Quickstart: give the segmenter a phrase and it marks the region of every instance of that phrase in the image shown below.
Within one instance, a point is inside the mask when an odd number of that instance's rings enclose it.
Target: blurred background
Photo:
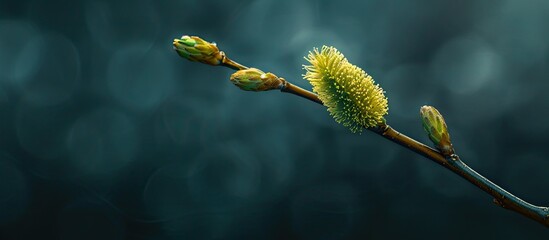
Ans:
[[[547,239],[549,233],[544,226],[493,204],[489,196],[445,169],[368,131],[358,136],[334,122],[323,106],[277,91],[258,93],[240,91],[227,80],[233,70],[189,62],[172,51],[172,40],[188,33],[214,42],[234,60],[279,75],[308,90],[311,86],[302,78],[304,57],[314,47],[333,44],[353,63],[363,68],[386,90],[390,108],[387,120],[394,128],[427,144],[418,114],[421,106],[427,104],[437,107],[446,118],[455,148],[467,164],[513,193],[535,204],[549,205],[549,147],[549,94],[549,2],[545,0],[470,0],[330,1],[316,0],[214,1],[196,0],[72,1],[66,0],[30,1],[0,0],[0,239],[373,239]]]

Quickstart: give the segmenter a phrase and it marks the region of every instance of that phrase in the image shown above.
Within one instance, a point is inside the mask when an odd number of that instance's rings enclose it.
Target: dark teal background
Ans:
[[[234,60],[276,74],[308,90],[311,86],[301,77],[307,52],[324,44],[335,46],[353,63],[363,68],[386,90],[390,108],[387,122],[398,130],[427,143],[418,115],[420,106],[427,104],[437,107],[446,118],[454,145],[466,163],[513,193],[535,204],[549,205],[549,123],[549,2],[545,0],[506,0],[324,1],[320,0],[218,1],[185,0],[85,1],[56,0],[14,1],[0,0],[0,239],[373,239],[548,239],[549,231],[540,224],[494,205],[489,196],[445,169],[368,131],[359,136],[336,124],[322,106],[278,91],[260,93],[242,92],[227,81],[233,70],[189,62],[172,51],[172,40],[188,33],[214,42]]]

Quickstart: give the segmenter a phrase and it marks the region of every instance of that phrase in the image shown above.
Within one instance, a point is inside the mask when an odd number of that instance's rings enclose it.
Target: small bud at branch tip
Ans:
[[[178,39],[174,39],[173,43],[174,49],[180,56],[194,62],[200,62],[205,64],[212,65],[216,66],[221,64],[223,59],[223,53],[217,48],[216,44],[210,43],[196,36],[189,36],[185,35]]]
[[[444,155],[451,155],[454,151],[451,143],[450,138],[445,121],[439,111],[435,108],[431,106],[424,106],[420,109],[420,113],[424,129],[428,135],[429,139],[432,141],[436,148],[440,150]]]

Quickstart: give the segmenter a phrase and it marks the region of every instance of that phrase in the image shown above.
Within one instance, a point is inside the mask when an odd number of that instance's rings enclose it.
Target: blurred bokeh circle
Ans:
[[[157,170],[149,177],[143,193],[144,200],[152,211],[160,215],[166,214],[171,215],[176,214],[183,215],[192,210],[203,208],[213,210],[231,209],[247,202],[259,191],[259,187],[261,175],[261,165],[251,157],[252,152],[244,146],[238,146],[231,142],[226,145],[212,146],[194,159],[182,159],[176,163],[168,165]],[[171,212],[165,208],[173,204]],[[196,207],[188,209],[191,205]]]
[[[478,36],[461,36],[450,41],[440,48],[433,60],[432,67],[433,77],[435,81],[440,83],[450,91],[457,94],[466,95],[473,93],[485,87],[489,87],[500,75],[502,67],[500,56],[488,43]]]
[[[142,198],[147,211],[154,221],[172,221],[175,219],[186,216],[189,212],[194,213],[196,208],[192,203],[192,199],[187,185],[188,179],[188,169],[189,167],[186,161],[188,159],[179,159],[181,160],[171,164],[167,164],[156,170],[149,176],[143,189]]]
[[[198,157],[190,167],[188,174],[189,178],[187,183],[192,197],[197,204],[206,205],[211,208],[217,209],[238,206],[250,200],[258,192],[261,176],[261,167],[255,159],[253,150],[247,146],[236,142],[230,142],[224,145],[214,146],[206,149],[204,153]]]
[[[134,43],[123,47],[116,51],[109,63],[107,71],[107,85],[113,97],[125,106],[132,109],[144,111],[149,110],[154,110],[174,89],[175,76],[173,73],[173,65],[168,56],[171,52],[162,51],[162,49],[153,48],[149,48],[144,44]]]
[[[72,169],[72,174],[107,177],[111,176],[130,163],[136,152],[139,142],[139,136],[135,125],[131,118],[124,114],[108,108],[99,108],[75,121],[68,132],[66,142]]]
[[[37,66],[40,62],[41,53],[34,53],[35,48],[31,44],[36,38],[40,38],[41,36],[38,30],[29,22],[13,20],[0,20],[0,49],[0,75],[1,79],[0,84],[5,83],[17,84],[21,82],[26,82]]]
[[[51,34],[46,35],[33,38],[28,47],[32,53],[33,61],[37,61],[37,65],[36,69],[30,77],[26,81],[22,81],[21,84],[24,99],[36,105],[53,105],[61,103],[68,100],[73,94],[79,83],[80,77],[80,56],[78,50],[71,40],[61,35]]]
[[[403,64],[390,69],[380,80],[375,82],[380,84],[386,92],[389,103],[389,115],[386,117],[389,119],[397,117],[398,119],[413,120],[419,119],[419,109],[424,105],[434,104],[434,100],[437,94],[436,86],[425,79],[429,79],[428,69],[425,65],[419,64]]]
[[[55,169],[63,169],[67,159],[63,158],[66,153],[66,148],[64,142],[66,138],[69,124],[73,119],[73,115],[70,108],[66,105],[61,105],[53,107],[37,106],[30,104],[21,103],[17,105],[17,110],[15,114],[15,129],[18,142],[24,150],[31,154],[36,159],[28,166],[34,169],[42,169],[37,172],[48,172],[49,170],[58,171]]]
[[[301,239],[347,239],[355,226],[359,213],[365,210],[360,207],[359,203],[361,200],[358,195],[358,191],[351,186],[344,183],[331,183],[317,186],[306,189],[295,196],[292,205],[292,227]]]
[[[145,49],[149,49],[157,38],[159,33],[159,17],[153,5],[149,3],[142,2],[138,4],[125,3],[120,1],[116,2],[92,1],[86,4],[85,16],[87,25],[92,37],[98,44],[104,48],[112,51],[122,47],[132,42],[142,42]]]

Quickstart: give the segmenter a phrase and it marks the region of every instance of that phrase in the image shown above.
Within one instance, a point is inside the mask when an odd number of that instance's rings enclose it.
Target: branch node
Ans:
[[[496,198],[494,198],[493,201],[493,203],[503,208],[507,208],[506,207],[503,202],[503,201],[500,200]]]

